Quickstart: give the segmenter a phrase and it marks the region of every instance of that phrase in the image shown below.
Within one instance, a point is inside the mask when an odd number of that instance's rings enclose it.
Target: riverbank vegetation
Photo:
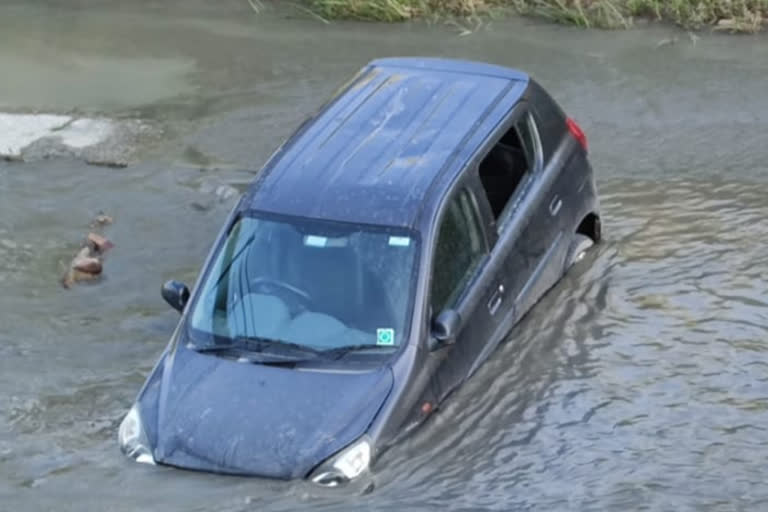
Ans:
[[[690,30],[712,27],[718,30],[752,33],[762,30],[768,20],[768,0],[306,0],[311,10],[325,19],[350,19],[393,22],[441,16],[457,16],[461,17],[488,16],[511,11],[519,14],[546,18],[556,22],[586,27],[609,28],[628,28],[639,18],[670,22]]]

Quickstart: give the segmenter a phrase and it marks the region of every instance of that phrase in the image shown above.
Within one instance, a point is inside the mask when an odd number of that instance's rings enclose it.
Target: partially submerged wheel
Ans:
[[[583,259],[590,248],[594,245],[594,241],[589,237],[580,233],[575,233],[572,240],[566,261],[566,270]]]

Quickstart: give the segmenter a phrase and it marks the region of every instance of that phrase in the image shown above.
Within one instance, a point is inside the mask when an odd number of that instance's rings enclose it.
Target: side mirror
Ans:
[[[461,318],[458,312],[452,309],[448,309],[443,311],[433,320],[430,339],[430,350],[435,350],[443,346],[449,345],[454,343],[460,327]]]
[[[182,312],[190,296],[189,290],[185,284],[175,280],[170,280],[162,285],[161,294],[164,300],[172,307],[178,311]]]

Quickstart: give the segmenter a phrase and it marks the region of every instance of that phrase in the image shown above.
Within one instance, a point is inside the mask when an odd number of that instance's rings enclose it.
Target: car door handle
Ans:
[[[489,300],[487,304],[488,309],[491,315],[494,315],[498,310],[500,306],[503,301],[505,288],[503,284],[500,284],[494,292]]]
[[[558,195],[554,196],[549,206],[549,209],[552,216],[556,216],[559,212],[561,208],[562,204],[562,200],[557,196]]]

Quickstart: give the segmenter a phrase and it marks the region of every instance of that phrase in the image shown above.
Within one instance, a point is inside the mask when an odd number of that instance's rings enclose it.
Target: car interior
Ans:
[[[243,260],[244,268],[231,271],[240,278],[229,285],[236,284],[239,290],[230,290],[226,295],[237,300],[227,299],[228,331],[328,348],[340,345],[376,343],[376,328],[394,325],[393,305],[382,281],[371,269],[363,268],[362,260],[351,243],[317,247],[306,243],[304,234],[284,225],[269,234],[269,250],[265,251],[262,244],[252,244]]]
[[[530,169],[517,127],[513,126],[498,142],[489,152],[479,165],[478,169],[481,182],[485,191],[495,219],[500,226],[504,220],[502,214],[510,199],[526,177]]]

